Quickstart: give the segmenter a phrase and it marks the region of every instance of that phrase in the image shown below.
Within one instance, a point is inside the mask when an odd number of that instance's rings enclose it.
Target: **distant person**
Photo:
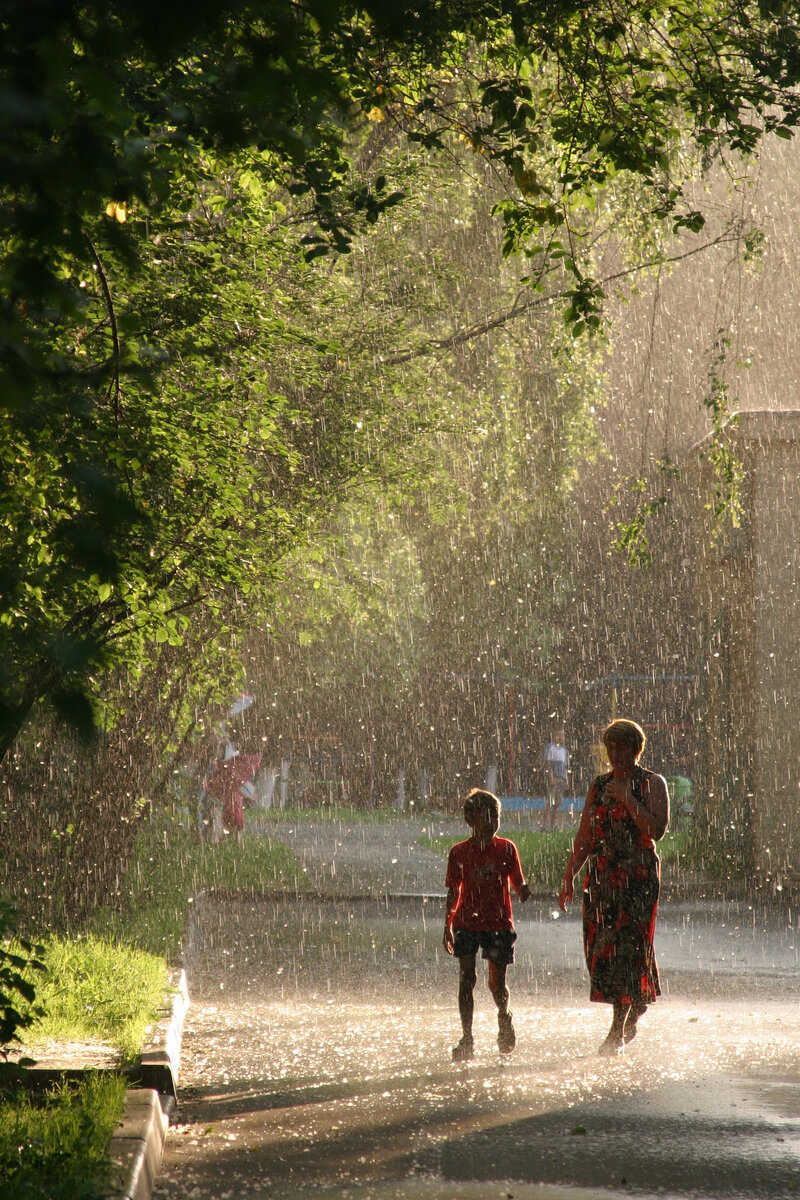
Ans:
[[[585,957],[590,976],[590,1000],[613,1004],[612,1026],[599,1051],[603,1055],[617,1054],[636,1034],[638,1021],[661,992],[653,942],[660,883],[660,865],[654,844],[664,836],[669,822],[669,800],[665,778],[638,765],[646,741],[643,729],[632,720],[618,719],[609,724],[602,735],[612,770],[596,777],[590,786],[558,899],[562,911],[574,897],[574,878],[586,862],[587,868],[583,886],[583,928]]]
[[[514,1049],[516,1038],[506,982],[507,967],[513,963],[516,934],[513,921],[510,892],[511,884],[523,903],[530,897],[530,889],[524,879],[517,849],[512,841],[497,836],[500,818],[500,802],[493,793],[476,788],[469,793],[464,804],[464,818],[472,832],[469,838],[452,846],[446,873],[447,905],[443,945],[447,952],[458,957],[460,966],[458,1001],[463,1036],[452,1052],[453,1061],[460,1062],[471,1059],[474,1053],[473,1030],[474,990],[477,980],[477,951],[481,948],[483,958],[488,960],[488,986],[498,1009],[498,1050],[505,1055]]]
[[[542,825],[543,829],[554,829],[559,808],[566,794],[567,786],[569,754],[565,744],[565,732],[563,728],[553,731],[544,751],[544,760],[547,773],[546,800]]]

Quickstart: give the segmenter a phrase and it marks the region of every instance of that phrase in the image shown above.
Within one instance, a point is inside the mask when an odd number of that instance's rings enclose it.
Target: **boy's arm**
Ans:
[[[453,954],[453,945],[452,922],[458,907],[458,903],[460,895],[460,888],[450,886],[447,891],[445,925],[443,940],[443,945],[448,954]]]
[[[511,842],[514,852],[512,866],[509,875],[510,880],[521,902],[524,903],[529,899],[532,893],[525,879],[522,869],[518,851],[515,844]]]

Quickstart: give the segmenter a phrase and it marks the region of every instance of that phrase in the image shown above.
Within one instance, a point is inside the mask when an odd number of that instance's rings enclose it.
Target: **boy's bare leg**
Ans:
[[[488,985],[496,1004],[498,1013],[498,1047],[501,1053],[510,1053],[514,1048],[516,1040],[512,1016],[508,1010],[510,994],[506,982],[507,965],[489,960],[488,969]]]
[[[471,1037],[472,1033],[474,1006],[474,991],[477,980],[476,955],[462,955],[459,960],[460,966],[458,997],[458,1003],[463,1033],[465,1037]]]
[[[472,1058],[474,1052],[472,1030],[474,1007],[474,990],[477,978],[476,955],[460,955],[459,962],[460,973],[459,978],[458,999],[459,1011],[462,1027],[462,1037],[460,1041],[452,1050],[452,1057],[455,1062],[467,1061]]]
[[[498,1009],[498,1016],[507,1014],[510,995],[506,982],[507,965],[497,963],[489,959],[488,966],[488,986]]]

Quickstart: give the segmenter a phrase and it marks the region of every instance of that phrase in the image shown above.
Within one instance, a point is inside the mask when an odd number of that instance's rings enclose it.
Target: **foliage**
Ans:
[[[0,1200],[98,1200],[108,1192],[108,1151],[110,1140],[121,1116],[127,1083],[122,1075],[95,1074],[76,1084],[64,1083],[53,1088],[43,1097],[38,1098],[21,1089],[0,1099]]]
[[[46,968],[40,958],[42,947],[24,939],[10,940],[16,929],[16,912],[12,905],[0,897],[0,1061],[0,1083],[6,1071],[9,1049],[21,1040],[20,1033],[28,1029],[41,1012],[40,1004],[35,1003],[37,991],[34,981],[37,975],[45,972]]]
[[[738,422],[731,403],[723,373],[727,344],[725,338],[720,340],[709,377],[709,386],[703,402],[710,415],[712,425],[707,454],[713,473],[713,492],[707,503],[711,518],[712,539],[717,539],[726,523],[736,528],[740,525],[743,514],[742,486],[744,481],[744,467],[731,444]]]
[[[0,141],[4,419],[0,455],[6,477],[0,516],[6,536],[0,572],[5,752],[31,709],[43,697],[84,732],[97,720],[95,677],[117,665],[136,672],[154,661],[155,647],[182,643],[189,613],[205,605],[211,618],[256,574],[270,578],[284,551],[301,543],[311,517],[332,502],[347,473],[296,488],[299,465],[285,432],[293,410],[264,380],[249,341],[259,335],[269,350],[276,310],[236,288],[232,215],[238,187],[257,199],[262,226],[291,209],[293,239],[278,256],[275,277],[300,254],[311,260],[332,249],[342,254],[401,198],[378,173],[351,179],[344,129],[397,127],[423,147],[444,149],[451,133],[498,171],[509,191],[495,206],[505,228],[503,253],[522,256],[534,291],[553,276],[573,334],[598,327],[604,291],[589,269],[579,214],[596,203],[597,191],[622,172],[637,176],[649,192],[651,214],[685,230],[699,229],[703,216],[684,205],[672,158],[681,135],[690,133],[708,156],[724,145],[750,152],[764,129],[788,135],[797,121],[798,28],[793,10],[727,0],[723,5],[647,3],[577,5],[568,0],[523,9],[509,0],[381,4],[310,0],[304,5],[258,1],[231,9],[200,0],[189,15],[166,15],[151,5],[12,3],[3,9],[0,68],[6,117]],[[262,561],[244,562],[240,550],[240,530],[267,537]],[[220,246],[195,235],[199,210],[210,226],[223,217]],[[350,426],[335,422],[329,445],[340,464],[338,435]],[[229,190],[209,187],[210,175],[238,181]],[[212,379],[198,387],[204,356]]]
[[[649,533],[653,518],[663,510],[669,502],[669,489],[671,481],[678,477],[679,471],[666,455],[657,463],[662,482],[662,489],[656,497],[648,495],[648,479],[641,475],[631,482],[628,497],[634,499],[635,513],[628,521],[619,520],[614,523],[613,549],[623,554],[631,567],[651,567],[653,563]],[[617,489],[614,499],[618,503],[622,496],[622,486]]]
[[[483,319],[493,306],[511,312],[520,293],[519,268],[512,262],[498,271],[499,235],[488,216],[486,199],[498,190],[490,171],[455,142],[444,164],[402,147],[402,184],[410,199],[331,275],[331,285],[360,297],[357,314],[346,306],[347,326],[336,330],[353,392],[377,391],[398,399],[379,416],[380,473],[375,487],[367,477],[333,521],[318,525],[311,544],[291,559],[267,635],[257,626],[248,637],[250,688],[259,696],[249,727],[301,763],[318,737],[339,739],[356,761],[347,767],[347,794],[366,796],[370,729],[385,749],[374,769],[383,777],[384,800],[390,772],[414,761],[425,764],[435,795],[455,769],[448,764],[454,706],[463,703],[463,680],[534,676],[557,635],[550,619],[553,601],[564,589],[558,573],[564,541],[563,512],[581,457],[594,453],[590,405],[602,395],[602,347],[566,339],[548,308],[527,310],[508,327],[487,328]],[[386,358],[376,373],[374,346],[409,346],[409,352]],[[380,160],[394,177],[399,152],[389,146]],[[466,327],[476,336],[458,342],[447,334]],[[491,739],[496,718],[487,708],[485,738]],[[432,339],[440,347],[433,363],[425,356]],[[392,253],[398,240],[406,248],[402,260]]]

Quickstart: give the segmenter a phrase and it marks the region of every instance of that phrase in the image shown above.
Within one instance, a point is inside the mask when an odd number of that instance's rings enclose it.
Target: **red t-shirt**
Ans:
[[[472,838],[453,845],[449,855],[445,886],[458,890],[459,894],[451,925],[462,929],[493,931],[514,929],[510,893],[510,884],[518,894],[525,882],[516,845],[511,840],[496,836],[482,849]]]

